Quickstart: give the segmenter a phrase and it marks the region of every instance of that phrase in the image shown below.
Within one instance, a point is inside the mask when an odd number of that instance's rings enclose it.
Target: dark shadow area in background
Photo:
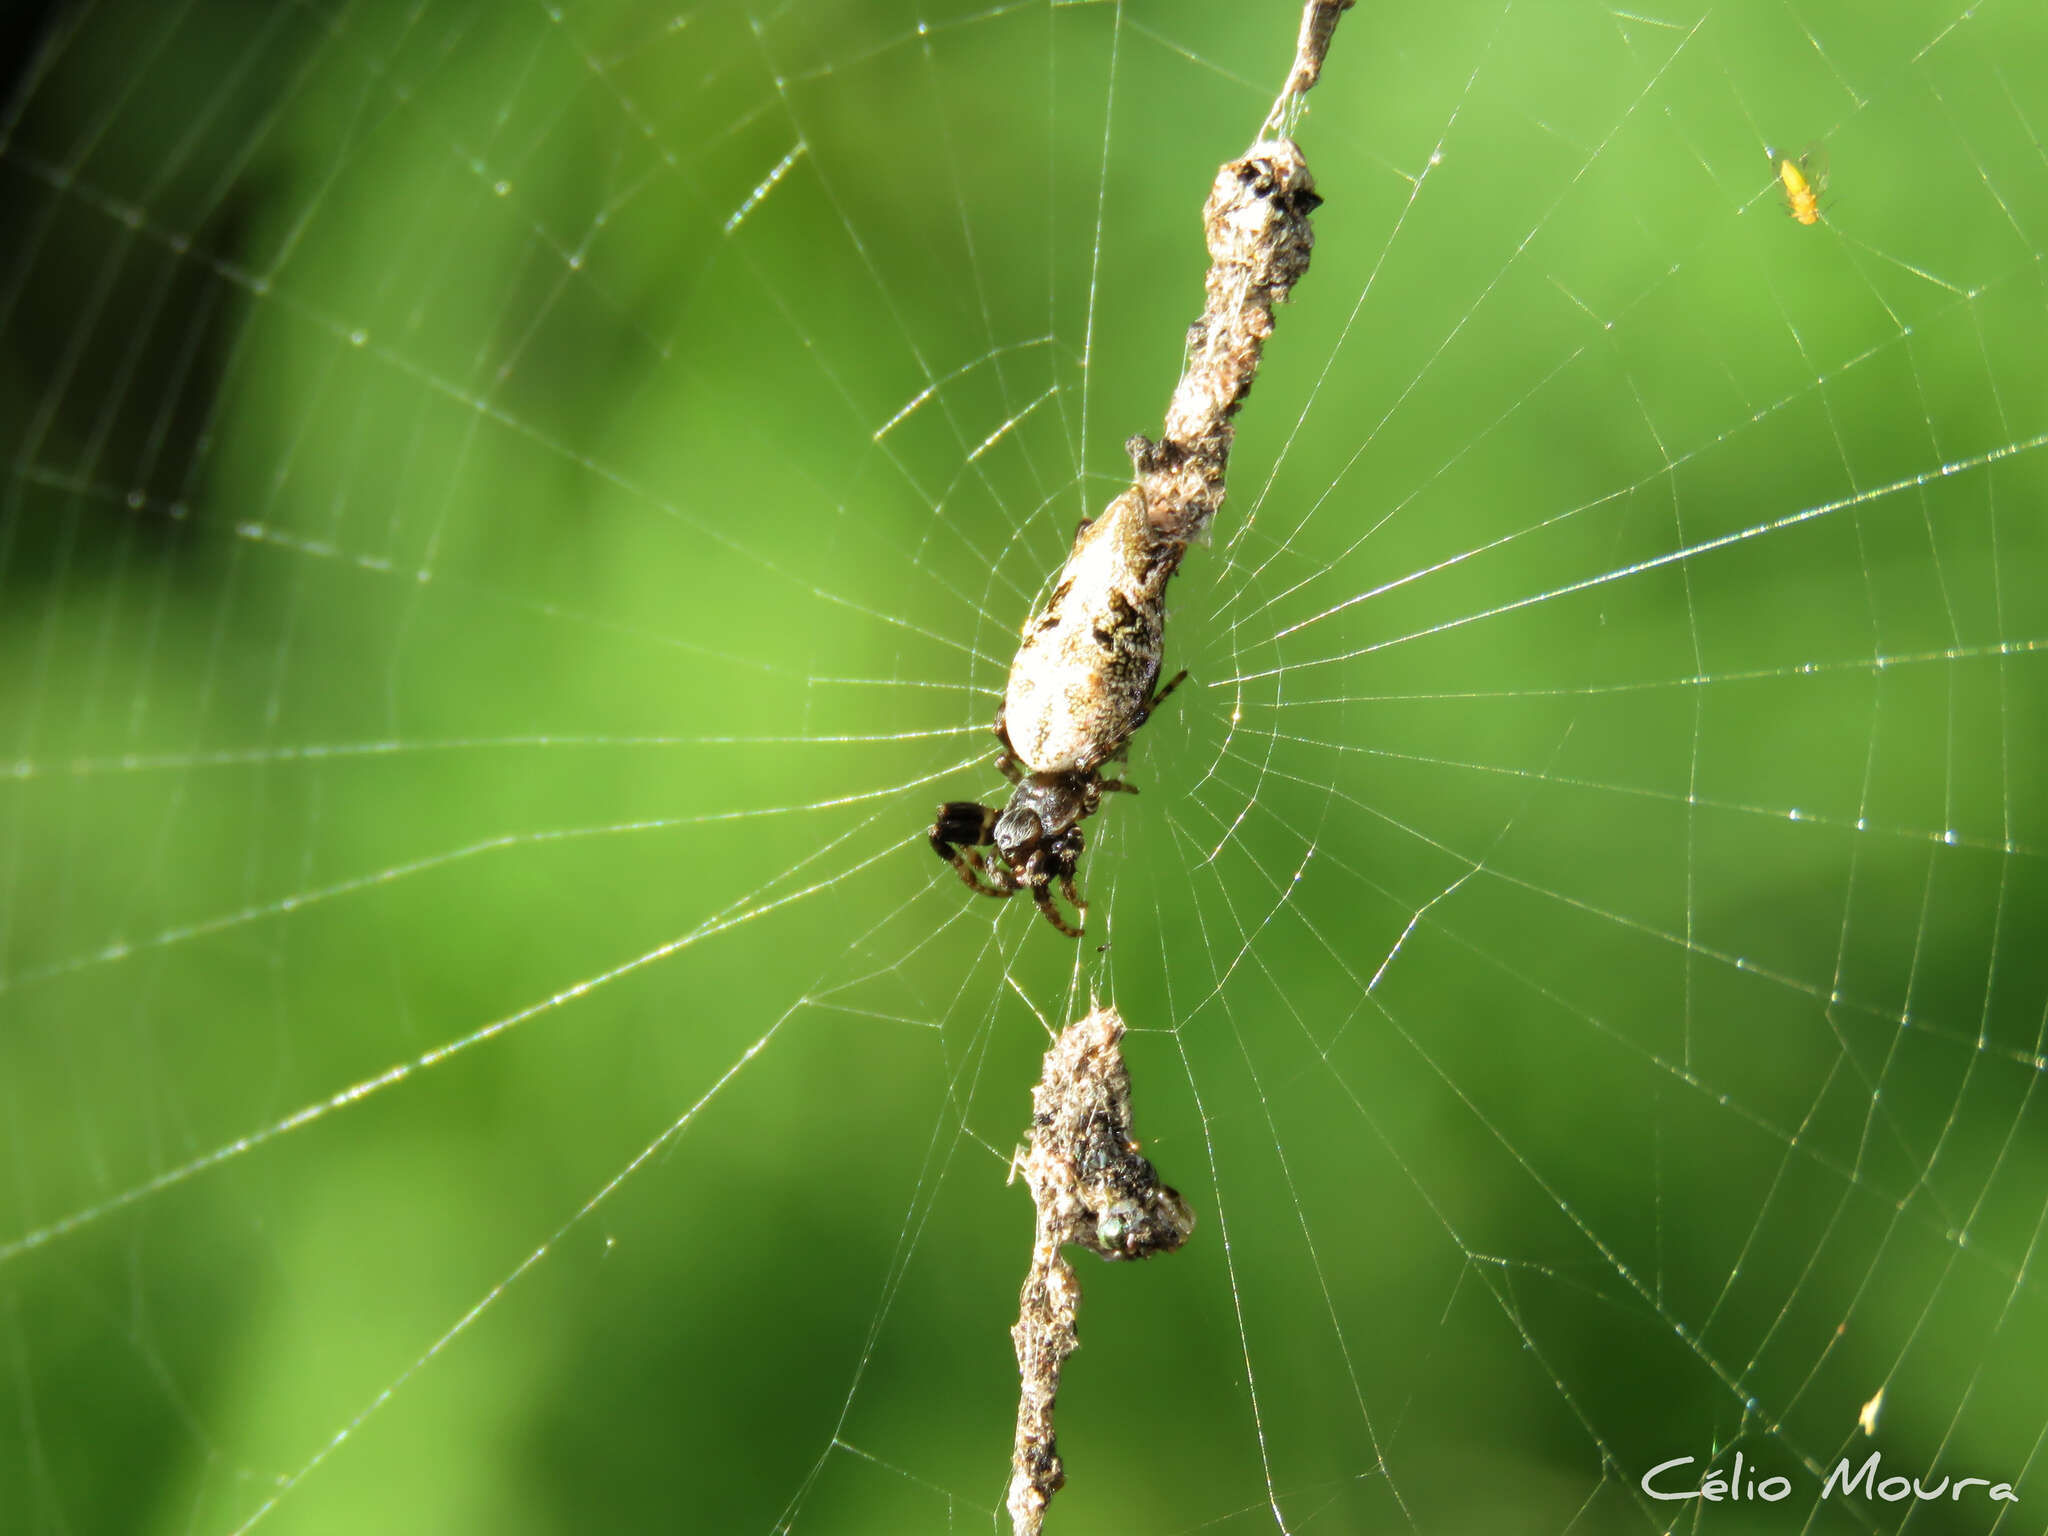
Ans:
[[[56,3],[37,4],[32,0],[24,1],[0,11],[0,100],[12,105],[26,81],[45,37],[64,6]]]
[[[208,446],[243,294],[233,278],[262,201],[259,177],[246,175],[222,193],[173,177],[131,230],[124,227],[118,193],[94,183],[91,152],[74,164],[81,124],[98,125],[102,107],[36,84],[40,62],[78,14],[64,3],[0,7],[0,120],[13,125],[0,150],[0,301],[6,308],[0,368],[0,443],[19,476],[16,497],[0,509],[0,580],[17,591],[39,587],[69,568],[180,556],[184,565],[198,549]],[[247,113],[249,102],[207,103],[231,118]],[[106,136],[108,154],[118,157],[119,115]]]

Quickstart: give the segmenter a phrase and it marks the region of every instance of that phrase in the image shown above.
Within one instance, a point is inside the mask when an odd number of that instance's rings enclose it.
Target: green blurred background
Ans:
[[[0,175],[0,1531],[979,1531],[997,1526],[1016,1393],[1009,1339],[1031,1211],[1006,1174],[1046,1035],[1101,994],[1124,1010],[1146,1149],[1201,1213],[1190,1247],[1149,1266],[1084,1265],[1083,1343],[1062,1396],[1059,1531],[1989,1530],[2000,1506],[1816,1498],[1837,1456],[2018,1484],[2000,1530],[2040,1530],[2048,1414],[2043,748],[2048,549],[2048,21],[2036,4],[1728,6],[1664,16],[1572,4],[1364,3],[1346,20],[1300,136],[1325,194],[1315,258],[1243,416],[1226,511],[1174,586],[1168,660],[1193,676],[1132,754],[1143,793],[1089,824],[1087,941],[964,892],[921,843],[936,800],[999,794],[987,730],[1019,624],[1081,517],[1124,482],[1123,438],[1157,426],[1201,292],[1200,197],[1260,124],[1293,45],[1292,4],[390,4],[104,3],[17,16]],[[1636,1482],[1657,1461],[1736,1454],[1795,1486],[1783,1504],[1654,1504]],[[1832,169],[1821,226],[1786,217],[1768,157],[1819,140]]]

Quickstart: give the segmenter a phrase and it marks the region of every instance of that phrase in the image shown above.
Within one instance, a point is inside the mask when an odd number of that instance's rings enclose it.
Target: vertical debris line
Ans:
[[[1163,1184],[1132,1134],[1131,1080],[1119,1046],[1126,1027],[1114,1008],[1097,1008],[1065,1029],[1044,1057],[1042,1081],[1034,1088],[1031,1136],[1013,1166],[1029,1187],[1037,1213],[1032,1258],[1012,1335],[1020,1370],[1021,1388],[1007,1504],[1016,1536],[1038,1536],[1052,1495],[1066,1480],[1056,1443],[1053,1414],[1063,1363],[1078,1345],[1079,1279],[1060,1249],[1075,1243],[1110,1261],[1145,1258],[1180,1248],[1194,1227],[1194,1215],[1177,1191]]]
[[[1128,441],[1135,481],[1079,531],[1063,582],[1075,580],[1093,548],[1115,552],[1092,577],[1122,590],[1136,606],[1156,605],[1190,544],[1203,537],[1223,500],[1234,416],[1251,388],[1279,305],[1307,272],[1313,248],[1311,213],[1320,203],[1305,157],[1291,136],[1341,17],[1355,0],[1305,0],[1294,65],[1254,144],[1218,169],[1201,214],[1209,259],[1203,313],[1187,333],[1186,359],[1156,442],[1140,434]],[[1029,1139],[1012,1165],[1029,1186],[1037,1216],[1032,1255],[1012,1336],[1020,1371],[1020,1395],[1007,1504],[1015,1536],[1039,1536],[1052,1495],[1066,1483],[1052,1419],[1063,1363],[1078,1345],[1079,1279],[1061,1249],[1075,1243],[1108,1260],[1142,1258],[1180,1248],[1195,1223],[1186,1201],[1159,1180],[1131,1133],[1131,1081],[1119,1047],[1126,1027],[1114,1008],[1096,1008],[1064,1030],[1044,1059]]]
[[[1303,152],[1286,132],[1298,119],[1306,93],[1316,82],[1337,21],[1355,0],[1307,0],[1293,68],[1257,140],[1240,156],[1219,167],[1201,214],[1209,259],[1203,313],[1188,331],[1184,369],[1170,400],[1159,441],[1138,435],[1128,441],[1135,482],[1102,514],[1132,523],[1131,538],[1155,581],[1161,583],[1175,570],[1189,545],[1203,538],[1223,501],[1234,417],[1253,385],[1266,341],[1274,330],[1274,312],[1308,271],[1314,244],[1310,215],[1322,203]]]

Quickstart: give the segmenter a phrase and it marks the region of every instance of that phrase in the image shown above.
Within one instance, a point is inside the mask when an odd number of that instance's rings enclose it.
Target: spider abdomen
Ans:
[[[1117,755],[1143,720],[1160,672],[1163,644],[1163,592],[1172,564],[1160,562],[1144,521],[1142,497],[1134,490],[1126,492],[1081,530],[1045,606],[1027,621],[1008,679],[1002,718],[1009,745],[1025,769],[1038,774],[1088,771]]]

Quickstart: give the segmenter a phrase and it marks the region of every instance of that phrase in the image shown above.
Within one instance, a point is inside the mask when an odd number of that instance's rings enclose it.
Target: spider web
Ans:
[[[1172,587],[1167,661],[1191,680],[1133,744],[1134,783],[1088,825],[1086,940],[964,891],[922,844],[935,801],[1001,794],[988,729],[1020,623],[1085,516],[1127,482],[1123,438],[1156,429],[1200,295],[1199,199],[1260,122],[1293,46],[1292,4],[548,5],[95,3],[35,22],[0,120],[0,657],[0,1528],[10,1530],[972,1530],[998,1525],[1016,1383],[1007,1332],[1031,1242],[1029,1203],[1005,1179],[1047,1034],[1102,996],[1124,1012],[1145,1149],[1200,1214],[1188,1248],[1150,1265],[1092,1265],[1061,1407],[1064,1530],[2040,1529],[2047,1359],[2043,723],[2048,34],[2026,4],[1615,9],[1367,0],[1346,19],[1300,135],[1324,195],[1316,255],[1242,417],[1228,504]],[[2020,1503],[1822,1493],[1837,1460],[2012,1484]],[[1833,170],[1817,227],[1785,216],[1774,165],[1818,140]],[[1783,1501],[1658,1503],[1639,1483],[1686,1489],[1742,1459]]]

